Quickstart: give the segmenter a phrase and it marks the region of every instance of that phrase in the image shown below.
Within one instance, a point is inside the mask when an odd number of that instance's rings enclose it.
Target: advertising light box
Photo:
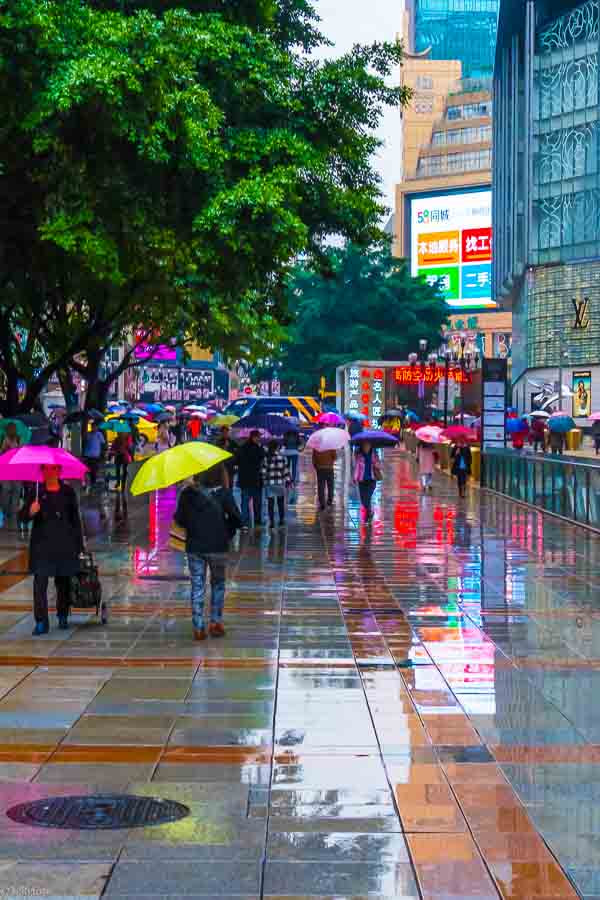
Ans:
[[[411,271],[413,276],[421,275],[432,285],[438,285],[449,307],[462,309],[475,308],[496,308],[497,304],[492,299],[491,263],[492,259],[491,190],[429,196],[410,200],[411,238]]]

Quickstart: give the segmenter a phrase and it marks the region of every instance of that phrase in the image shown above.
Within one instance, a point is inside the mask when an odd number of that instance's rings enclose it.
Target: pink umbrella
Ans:
[[[599,411],[591,413],[588,417],[589,421],[596,421],[600,420],[600,411]]]
[[[63,449],[50,447],[43,445],[27,445],[8,451],[0,455],[0,481],[22,481],[43,482],[41,467],[45,465],[55,465],[61,467],[60,479],[72,479],[83,480],[88,469],[79,459]]]
[[[439,443],[442,439],[441,435],[443,430],[441,427],[430,425],[419,427],[415,432],[417,439],[425,443]]]
[[[345,421],[343,417],[333,412],[326,412],[319,415],[316,421],[320,424],[333,427],[345,425]]]
[[[315,450],[318,452],[322,452],[341,449],[348,445],[350,438],[348,432],[344,429],[333,427],[327,427],[313,433],[310,437],[306,445],[308,449]]]

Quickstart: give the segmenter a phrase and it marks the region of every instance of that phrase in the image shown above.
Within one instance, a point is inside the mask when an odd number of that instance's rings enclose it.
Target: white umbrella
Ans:
[[[306,445],[308,449],[315,450],[318,452],[322,452],[341,449],[348,445],[350,437],[346,430],[336,427],[327,427],[316,431],[311,435]]]
[[[536,410],[527,414],[527,417],[533,418],[537,418],[546,419],[550,417],[550,415],[547,411],[543,410]]]

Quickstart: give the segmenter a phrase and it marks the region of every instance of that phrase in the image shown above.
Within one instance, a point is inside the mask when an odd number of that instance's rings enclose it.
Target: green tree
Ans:
[[[363,250],[351,244],[342,249],[328,250],[329,271],[325,273],[306,265],[299,266],[291,277],[289,288],[289,302],[293,312],[293,320],[283,358],[282,380],[290,391],[315,394],[318,389],[320,376],[324,375],[330,388],[335,384],[335,368],[354,359],[373,360],[404,360],[409,352],[417,351],[419,339],[426,338],[431,346],[437,347],[442,327],[448,318],[445,305],[437,290],[411,275],[407,261],[393,257],[387,246]]]
[[[338,233],[366,245],[377,235],[381,211],[378,180],[370,161],[377,142],[371,135],[384,105],[404,102],[407,92],[386,86],[386,79],[402,57],[398,46],[358,47],[339,60],[319,63],[303,52],[320,41],[313,9],[305,0],[234,2],[188,0],[187,6],[158,0],[0,0],[0,201],[0,367],[7,384],[6,410],[15,411],[17,379],[24,378],[29,386],[22,408],[31,407],[48,376],[76,362],[93,382],[104,350],[140,324],[163,335],[176,322],[179,333],[234,356],[242,344],[255,357],[280,340],[286,319],[285,284],[294,258],[320,258],[324,235]],[[32,356],[36,341],[42,344],[46,360],[40,372]],[[18,327],[37,337],[24,348],[15,339]]]

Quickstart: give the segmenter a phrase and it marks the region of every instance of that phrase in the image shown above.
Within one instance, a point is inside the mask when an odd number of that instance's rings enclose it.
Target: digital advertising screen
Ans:
[[[492,300],[492,282],[491,273],[492,255],[491,190],[483,190],[410,199],[411,247],[411,271],[413,276],[421,275],[432,285],[438,285],[449,307],[458,309],[481,308],[496,308],[497,304]]]

